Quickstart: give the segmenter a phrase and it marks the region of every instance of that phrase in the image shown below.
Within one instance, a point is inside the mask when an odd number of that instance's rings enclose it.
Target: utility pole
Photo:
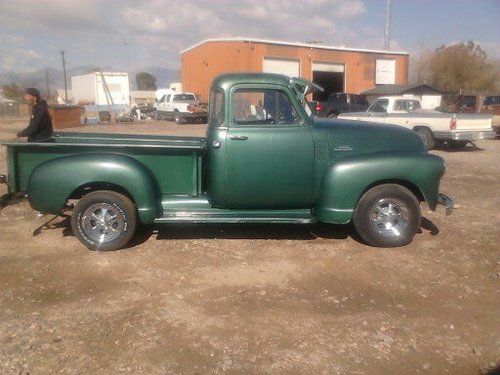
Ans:
[[[128,41],[125,41],[124,44],[126,48],[127,58],[127,73],[130,74],[130,54],[129,45]]]
[[[65,55],[65,51],[61,50],[62,62],[64,79],[65,95],[65,101],[67,104],[68,100],[68,94],[67,85],[66,66]]]
[[[385,34],[384,49],[389,51],[390,47],[391,27],[391,22],[392,4],[392,0],[387,0],[386,9],[386,15]]]
[[[49,72],[47,67],[45,74],[46,72],[45,76],[46,82],[47,100],[51,99],[50,98],[50,91],[49,76]]]

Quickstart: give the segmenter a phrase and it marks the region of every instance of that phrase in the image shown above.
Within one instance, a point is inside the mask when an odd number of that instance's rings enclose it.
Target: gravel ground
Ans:
[[[23,201],[0,210],[0,374],[109,374],[113,373],[154,374],[260,373],[267,374],[465,374],[494,373],[500,356],[500,330],[499,172],[500,140],[489,140],[455,153],[445,149],[433,151],[446,159],[448,169],[440,189],[455,198],[458,207],[448,218],[441,207],[435,214],[422,205],[426,225],[409,246],[393,249],[370,248],[356,241],[349,226],[233,225],[174,225],[143,228],[129,249],[105,253],[87,251],[73,236],[65,221],[33,238],[32,231],[44,221]],[[146,123],[84,127],[76,131],[204,135],[205,125],[176,125],[167,121]],[[0,120],[0,139],[13,138],[25,120]],[[5,151],[1,149],[0,171],[6,171]]]

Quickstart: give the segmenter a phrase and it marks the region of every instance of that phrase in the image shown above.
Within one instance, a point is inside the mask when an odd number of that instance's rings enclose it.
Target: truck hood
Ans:
[[[331,155],[341,155],[358,154],[380,152],[409,152],[426,153],[427,151],[422,140],[416,133],[401,126],[366,122],[343,119],[328,120],[324,119],[315,119],[314,123],[317,132],[327,132],[328,141]]]

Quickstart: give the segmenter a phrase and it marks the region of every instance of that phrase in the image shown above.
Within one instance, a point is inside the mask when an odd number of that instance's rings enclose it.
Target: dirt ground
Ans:
[[[444,150],[431,151],[446,158],[448,168],[440,189],[454,198],[458,207],[448,218],[441,207],[434,214],[422,205],[425,226],[408,247],[390,249],[372,248],[357,242],[349,226],[233,225],[176,225],[142,228],[131,248],[107,253],[89,251],[79,243],[65,223],[32,238],[32,231],[47,219],[39,218],[26,202],[9,205],[0,211],[0,374],[109,374],[113,373],[154,374],[203,374],[214,373],[247,374],[493,374],[500,358],[500,193],[500,140],[488,140],[459,152]],[[85,127],[81,131],[203,135],[204,125],[176,125],[169,122]],[[0,139],[12,138],[25,121],[0,119]],[[0,172],[6,172],[5,150],[1,149]]]

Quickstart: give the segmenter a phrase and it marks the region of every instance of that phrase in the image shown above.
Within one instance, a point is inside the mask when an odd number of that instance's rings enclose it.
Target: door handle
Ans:
[[[241,136],[231,135],[230,138],[232,140],[246,140],[249,138],[246,136]]]

